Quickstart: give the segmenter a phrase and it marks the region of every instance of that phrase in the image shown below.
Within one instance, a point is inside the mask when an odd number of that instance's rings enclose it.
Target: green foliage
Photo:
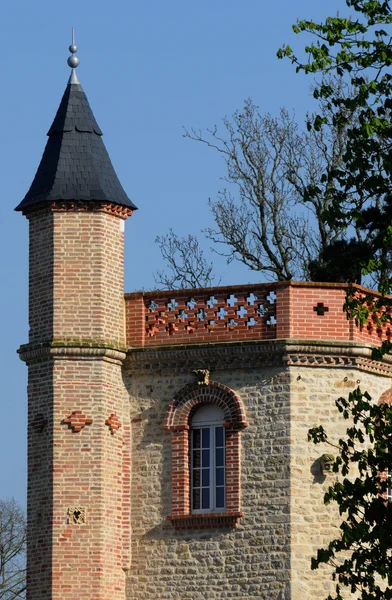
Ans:
[[[321,426],[311,429],[307,438],[316,444],[328,443],[338,451],[332,470],[341,475],[334,484],[329,487],[324,499],[325,505],[335,501],[339,507],[339,512],[343,519],[340,525],[340,535],[325,548],[318,550],[317,557],[312,559],[312,569],[317,569],[321,563],[334,566],[333,578],[336,583],[334,596],[329,596],[327,600],[340,600],[342,589],[347,588],[362,600],[392,599],[392,503],[386,500],[387,490],[391,483],[386,473],[392,473],[392,407],[386,404],[377,405],[373,403],[369,394],[357,388],[347,398],[341,397],[336,401],[336,405],[343,418],[349,421],[345,437],[339,440],[337,445],[331,443],[327,434]]]
[[[305,20],[298,21],[293,27],[295,34],[305,34],[312,41],[305,46],[305,57],[300,59],[288,45],[278,51],[278,58],[289,58],[299,72],[321,76],[321,80],[314,90],[314,98],[323,100],[331,121],[325,121],[325,113],[316,115],[309,128],[320,132],[325,127],[347,127],[347,141],[342,165],[321,175],[320,183],[327,183],[331,192],[330,204],[323,216],[332,227],[335,222],[347,226],[353,222],[359,241],[361,232],[367,232],[368,251],[363,253],[360,261],[362,273],[377,280],[381,297],[352,290],[347,296],[345,307],[348,318],[353,318],[357,325],[373,324],[376,329],[392,322],[392,300],[388,295],[392,290],[392,75],[392,38],[391,34],[392,12],[389,0],[346,0],[345,5],[352,13],[328,18],[322,23]],[[333,470],[341,475],[325,496],[325,503],[336,502],[342,517],[339,536],[318,552],[312,563],[312,569],[326,562],[333,566],[333,578],[336,583],[334,596],[329,596],[327,600],[342,600],[344,591],[348,590],[362,600],[392,599],[392,502],[385,500],[389,483],[387,473],[392,473],[392,410],[388,405],[375,406],[369,395],[357,389],[346,398],[338,398],[337,408],[349,422],[345,437],[339,440]],[[349,97],[342,97],[325,82],[325,76],[332,74],[352,86],[353,92]],[[327,434],[321,426],[309,431],[309,438],[315,443],[330,443]],[[386,341],[372,355],[377,360],[392,349],[392,342]],[[330,257],[320,256],[321,266],[334,269],[334,251]],[[317,182],[305,191],[305,200],[310,201],[319,188]],[[360,207],[351,200],[360,192],[364,201]]]
[[[378,199],[388,197],[392,188],[392,76],[390,67],[392,63],[392,40],[390,28],[392,21],[392,10],[388,1],[378,0],[346,0],[345,5],[355,13],[342,16],[329,17],[322,23],[316,23],[310,20],[300,20],[292,27],[296,34],[305,34],[313,39],[305,48],[306,59],[299,58],[290,47],[286,46],[278,51],[278,58],[289,58],[299,71],[314,75],[334,74],[353,87],[354,93],[346,98],[339,96],[334,89],[322,80],[314,89],[314,97],[323,99],[331,113],[331,125],[338,128],[348,124],[348,137],[343,166],[324,174],[324,178],[331,184],[331,203],[325,218],[331,223],[338,222],[348,224],[354,220],[359,226],[375,230],[383,220],[384,226],[373,239],[376,257],[368,257],[363,269],[367,275],[379,272],[381,266],[387,266],[379,282],[379,290],[384,294],[391,293],[392,287],[390,247],[392,215],[388,209],[388,202],[384,201],[383,207],[378,205]],[[361,210],[349,201],[360,189],[366,200]],[[326,126],[324,115],[317,115],[311,125],[316,131]],[[308,199],[315,193],[315,188],[307,190]],[[374,208],[378,214],[371,215],[369,208]],[[353,120],[349,117],[355,113],[357,118]]]

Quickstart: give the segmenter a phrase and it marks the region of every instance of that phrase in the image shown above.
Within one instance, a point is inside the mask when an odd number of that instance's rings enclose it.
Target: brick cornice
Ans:
[[[103,359],[122,364],[126,358],[126,353],[123,347],[112,343],[101,341],[96,341],[92,342],[72,340],[56,340],[49,342],[45,342],[38,344],[23,344],[17,351],[22,361],[26,362],[28,365],[54,358],[77,358],[93,360],[94,359]]]
[[[34,204],[23,209],[23,213],[28,219],[32,216],[39,216],[46,213],[63,212],[92,212],[96,213],[99,212],[113,215],[122,219],[125,220],[133,214],[133,210],[128,207],[105,201],[83,201],[65,200],[61,201],[49,202],[47,201],[36,204]]]
[[[373,373],[377,373],[392,377],[392,355],[386,355],[382,361],[376,361],[371,358],[373,346],[357,342],[327,342],[320,340],[293,339],[287,340],[277,340],[189,345],[166,346],[157,348],[129,349],[125,366],[129,374],[157,372],[167,373],[174,372],[188,372],[193,369],[204,368],[208,367],[211,371],[233,368],[233,364],[238,368],[293,366],[339,368],[350,367]]]

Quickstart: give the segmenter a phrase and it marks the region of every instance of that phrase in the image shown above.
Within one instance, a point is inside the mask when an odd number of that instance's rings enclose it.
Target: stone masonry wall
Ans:
[[[343,519],[339,515],[336,505],[325,506],[322,501],[327,488],[338,478],[337,474],[321,475],[319,457],[326,453],[337,454],[328,444],[316,445],[307,442],[308,429],[315,426],[323,425],[331,441],[335,442],[344,435],[349,424],[336,409],[335,400],[341,396],[347,397],[350,391],[359,386],[363,391],[368,390],[376,403],[383,391],[391,387],[391,381],[388,377],[369,374],[355,369],[309,368],[292,367],[290,371],[291,375],[291,406],[290,410],[291,432],[291,487],[290,502],[291,524],[291,562],[292,600],[323,600],[331,591],[332,585],[330,571],[325,567],[311,572],[310,565],[311,557],[316,555],[317,549],[323,547],[339,533],[338,527]]]
[[[171,432],[162,430],[169,402],[182,387],[194,378],[188,375],[163,375],[133,377],[130,385],[133,438],[132,513],[132,563],[128,577],[127,600],[168,600],[235,599],[281,600],[289,598],[289,408],[288,369],[270,369],[263,372],[239,372],[221,371],[211,374],[211,378],[229,387],[239,394],[245,405],[248,427],[241,432],[242,446],[242,509],[244,513],[237,529],[228,529],[176,531],[167,519],[171,512]]]
[[[132,487],[133,492],[132,533],[133,560],[128,577],[127,600],[224,600],[228,598],[270,600],[322,600],[331,592],[332,584],[328,569],[310,570],[310,561],[317,549],[334,537],[340,522],[336,507],[323,505],[323,496],[335,475],[325,477],[320,474],[319,457],[331,449],[306,442],[309,427],[323,424],[333,440],[343,434],[347,425],[342,419],[335,406],[335,400],[359,385],[371,392],[375,400],[391,385],[387,376],[369,374],[354,368],[308,367],[245,369],[238,371],[219,370],[211,374],[212,379],[232,388],[244,402],[248,427],[241,432],[242,457],[241,470],[243,516],[237,529],[228,529],[176,531],[167,519],[171,512],[171,454],[170,433],[162,430],[168,404],[172,398],[192,378],[187,375],[138,375],[129,382],[133,436],[133,464]]]

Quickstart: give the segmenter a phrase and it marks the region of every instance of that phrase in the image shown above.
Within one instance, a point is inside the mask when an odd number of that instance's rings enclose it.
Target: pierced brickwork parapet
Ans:
[[[237,429],[243,428],[247,426],[245,415],[244,405],[238,396],[233,390],[224,385],[210,380],[208,384],[200,386],[199,382],[192,382],[179,391],[170,403],[166,416],[164,429],[169,430],[179,430],[188,428],[191,414],[199,405],[210,403],[215,404],[223,410],[225,417],[225,421],[228,425]]]
[[[212,289],[183,291],[166,293],[159,292],[154,296],[150,293],[142,297],[143,309],[145,320],[145,326],[146,345],[161,345],[168,339],[172,338],[173,343],[193,343],[207,339],[225,339],[253,337],[259,339],[271,339],[276,337],[277,313],[277,295],[272,287],[265,284],[253,286],[252,291],[247,287],[235,289],[217,288]]]

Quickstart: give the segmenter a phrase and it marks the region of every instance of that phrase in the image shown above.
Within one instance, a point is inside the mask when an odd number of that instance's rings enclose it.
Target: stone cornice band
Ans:
[[[24,344],[17,351],[21,359],[28,364],[39,362],[54,358],[73,358],[88,359],[92,360],[97,359],[104,359],[121,364],[126,360],[126,352],[120,348],[110,347],[104,345],[92,345],[84,344],[76,345],[55,343],[44,343],[36,345]]]
[[[206,364],[211,370],[221,370],[229,368],[243,368],[291,366],[322,367],[330,367],[339,368],[350,367],[373,373],[392,376],[392,355],[385,355],[382,361],[376,361],[372,359],[373,345],[356,342],[329,342],[314,340],[269,340],[254,342],[242,342],[189,345],[142,349],[134,348],[129,349],[125,366],[130,374],[138,374],[154,372],[167,373],[177,371],[187,372],[191,369],[205,368]]]

